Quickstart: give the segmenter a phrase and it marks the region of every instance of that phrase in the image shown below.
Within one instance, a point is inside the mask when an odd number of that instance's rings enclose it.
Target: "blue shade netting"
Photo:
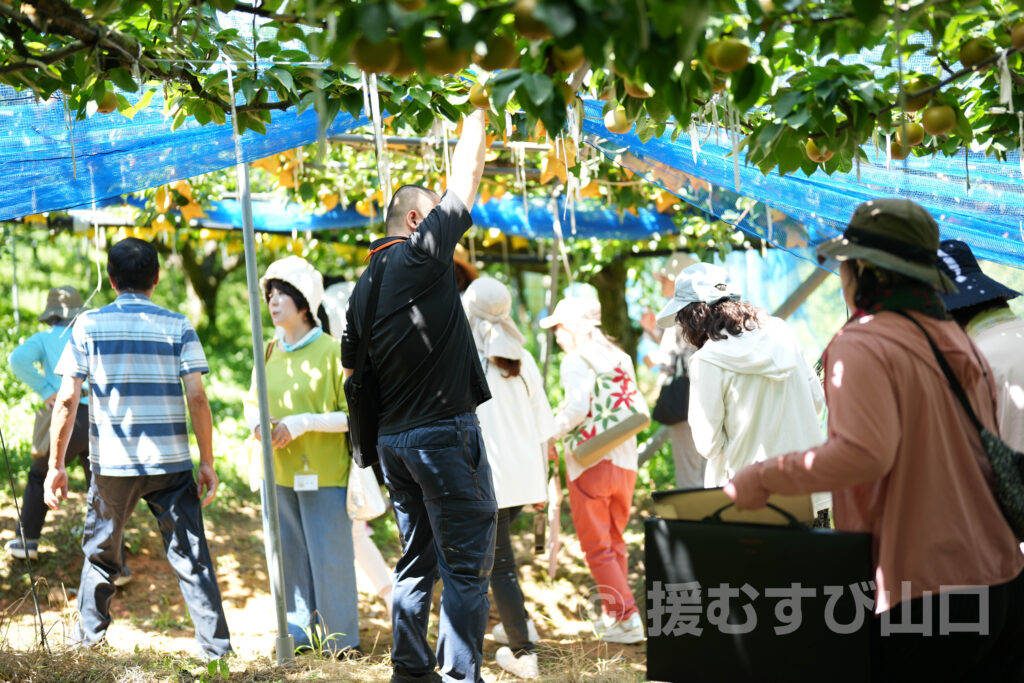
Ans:
[[[162,97],[158,95],[131,119],[119,114],[95,114],[84,121],[71,121],[60,98],[38,103],[29,95],[0,86],[0,169],[6,181],[0,192],[0,221],[43,212],[90,206],[126,194],[236,165],[232,124],[201,126],[191,118],[172,132],[170,117],[165,117]],[[316,141],[318,134],[318,117],[311,107],[298,116],[293,109],[272,113],[272,123],[268,124],[266,136],[247,130],[241,137],[243,161],[252,161]],[[327,135],[341,134],[367,122],[341,113],[328,128]],[[134,103],[140,96],[130,93],[121,93]]]
[[[860,172],[826,174],[821,170],[809,176],[799,171],[782,177],[775,173],[765,175],[739,158],[734,160],[729,132],[695,128],[696,146],[687,130],[673,142],[670,128],[660,137],[642,143],[634,133],[619,135],[611,133],[603,126],[600,101],[586,101],[583,129],[590,143],[625,166],[704,211],[785,249],[813,245],[840,234],[858,203],[881,196],[911,199],[928,209],[936,219],[943,239],[960,239],[968,243],[979,258],[1024,268],[1024,182],[1019,151],[1003,163],[974,152],[956,157],[914,157],[889,163],[870,145],[863,146],[871,163],[861,162]],[[763,205],[759,210],[744,205],[744,197]],[[784,216],[765,210],[764,206],[781,212]]]

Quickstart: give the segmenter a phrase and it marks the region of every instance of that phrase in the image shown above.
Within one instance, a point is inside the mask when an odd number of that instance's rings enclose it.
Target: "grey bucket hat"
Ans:
[[[685,268],[676,277],[674,295],[657,315],[657,325],[665,330],[676,325],[676,316],[680,310],[693,303],[703,302],[709,305],[725,300],[739,300],[742,294],[730,284],[728,272],[723,268],[712,264],[696,263]]]
[[[939,231],[936,222],[926,209],[909,200],[884,198],[867,201],[856,208],[843,235],[822,243],[817,248],[818,260],[822,263],[831,259],[838,260],[863,259],[883,268],[930,284],[943,294],[950,294],[958,291],[951,279],[940,269],[938,263]]]

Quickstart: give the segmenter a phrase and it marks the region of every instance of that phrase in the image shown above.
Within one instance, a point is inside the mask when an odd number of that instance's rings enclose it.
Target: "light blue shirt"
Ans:
[[[55,368],[60,357],[72,336],[70,327],[62,325],[54,325],[48,330],[34,334],[10,353],[9,360],[12,373],[45,400],[58,391],[62,380],[61,376],[55,373]],[[82,404],[87,403],[87,384],[83,389]]]

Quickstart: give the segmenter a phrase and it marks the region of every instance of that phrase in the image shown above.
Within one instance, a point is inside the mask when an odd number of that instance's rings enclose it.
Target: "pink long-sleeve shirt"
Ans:
[[[825,353],[825,387],[829,412],[829,439],[821,446],[752,465],[765,489],[784,494],[801,494],[831,489],[837,529],[873,534],[877,614],[905,600],[962,586],[998,585],[1016,577],[1024,568],[1024,556],[991,491],[992,471],[976,430],[950,388],[921,330],[896,313],[884,312],[849,323],[833,340]],[[956,323],[914,314],[932,337],[959,378],[981,422],[996,434],[995,389],[988,366]]]

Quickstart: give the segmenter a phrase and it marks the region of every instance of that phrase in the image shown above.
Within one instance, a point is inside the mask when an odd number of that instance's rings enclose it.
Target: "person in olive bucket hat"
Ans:
[[[872,534],[874,616],[871,620],[873,680],[1019,680],[1024,663],[1024,555],[992,492],[986,456],[977,432],[949,384],[928,341],[930,336],[955,374],[980,421],[988,430],[996,430],[995,386],[987,366],[963,330],[949,317],[939,295],[956,293],[958,287],[938,265],[939,232],[936,223],[924,208],[905,200],[883,199],[865,203],[856,208],[844,235],[819,246],[819,258],[839,260],[843,294],[854,315],[827,347],[822,360],[829,417],[827,442],[813,448],[768,459],[739,470],[724,490],[740,509],[762,508],[771,494],[801,495],[831,489],[837,530]],[[895,625],[915,624],[912,630]]]

